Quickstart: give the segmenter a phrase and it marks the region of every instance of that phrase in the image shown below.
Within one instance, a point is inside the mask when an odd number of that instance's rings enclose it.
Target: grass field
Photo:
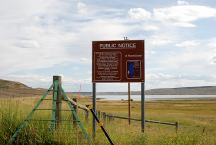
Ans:
[[[146,123],[145,133],[141,133],[140,122],[132,121],[130,126],[128,125],[128,121],[116,119],[108,122],[104,122],[105,128],[106,128],[115,144],[120,145],[216,145],[216,100],[180,100],[176,101],[153,101],[145,103],[146,115],[146,119],[158,120],[168,122],[179,122],[179,129],[177,134],[174,126],[169,126],[156,124]],[[73,128],[70,122],[63,122],[61,126],[56,131],[52,132],[49,131],[49,126],[50,122],[43,122],[33,121],[29,123],[28,127],[21,132],[17,139],[16,144],[26,144],[30,145],[37,144],[54,144],[58,145],[65,144],[86,144],[86,140],[84,140],[79,128]],[[0,144],[5,145],[14,132],[16,128],[25,118],[39,98],[25,97],[27,98],[0,99]],[[97,103],[97,109],[101,111],[121,116],[127,116],[127,101],[105,101],[99,100]],[[104,145],[109,144],[99,127],[97,127],[97,134],[94,143],[97,145]],[[140,102],[136,101],[132,101],[132,117],[140,119]],[[51,113],[50,111],[36,111],[32,119],[50,119]],[[84,123],[85,127],[91,137],[91,118],[86,122],[84,118],[84,114],[82,110],[78,110],[80,118]],[[91,99],[81,98],[77,101],[83,104],[91,104]],[[47,101],[41,104],[40,108],[51,108],[51,101]],[[62,112],[62,118],[68,120],[71,116],[69,112]],[[63,108],[67,108],[66,104],[63,103]]]

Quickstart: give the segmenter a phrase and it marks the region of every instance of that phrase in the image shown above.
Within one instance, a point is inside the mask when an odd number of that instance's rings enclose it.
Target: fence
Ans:
[[[16,89],[4,88],[0,88],[0,97],[4,96],[5,97],[19,97],[17,96],[27,97],[37,95],[41,95],[44,90],[40,90],[26,89]],[[103,120],[103,122],[110,121],[116,119],[128,120],[129,118],[127,117],[114,115],[109,113],[98,111],[97,114],[98,118]],[[176,130],[176,132],[178,132],[179,124],[178,122],[165,122],[153,120],[145,120],[145,122],[150,123],[162,124],[163,125],[175,126]],[[85,113],[85,121],[89,122],[89,112],[81,107],[80,109],[82,109]],[[130,118],[130,120],[135,121],[141,121],[141,119],[134,118]]]
[[[116,119],[128,120],[129,118],[127,117],[119,116],[104,112],[98,111],[97,110],[97,115],[99,119],[102,119],[104,123],[108,121],[108,122],[113,120]],[[145,120],[145,122],[150,123],[152,123],[164,125],[174,126],[177,134],[179,127],[179,123],[177,122],[165,122],[153,120]],[[88,121],[89,115],[88,111],[85,110],[85,120]],[[141,121],[141,119],[131,118],[130,119],[130,120],[135,121]]]

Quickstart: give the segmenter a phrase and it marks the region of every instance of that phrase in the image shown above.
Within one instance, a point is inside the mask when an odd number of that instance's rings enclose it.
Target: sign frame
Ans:
[[[133,82],[144,82],[145,80],[145,52],[145,41],[143,40],[110,40],[108,41],[92,41],[92,82],[97,83],[112,83]],[[130,71],[128,68],[128,61],[131,61],[132,66],[131,64]],[[132,70],[133,74],[129,79],[128,75]],[[141,61],[139,65],[136,64],[137,61]],[[141,69],[138,73],[137,69]],[[140,76],[138,77],[132,77],[134,76]]]
[[[140,82],[141,84],[141,109],[140,107],[141,113],[141,132],[144,132],[145,126],[145,103],[144,105],[145,99],[145,41],[143,40],[129,40],[125,40],[104,41],[92,41],[92,102],[93,110],[96,114],[96,83],[126,83],[127,81],[128,85],[128,102],[130,103],[130,82],[134,82],[136,83]],[[131,42],[137,42],[141,44],[141,45],[138,46],[142,46],[138,49],[142,50],[136,54],[137,53],[131,53],[137,55],[141,55],[140,59],[137,60],[141,62],[140,66],[141,72],[140,71],[141,78],[139,79],[126,79],[126,78],[122,80],[122,76],[121,79],[121,81],[105,80],[106,81],[102,80],[101,81],[95,80],[95,58],[94,51],[95,53],[98,49],[97,46],[98,47],[97,43],[101,43],[100,42],[104,43],[109,42],[120,42],[124,43]],[[92,135],[94,139],[96,135],[96,121],[93,117],[92,124]],[[120,69],[123,70],[118,72],[122,75],[123,73],[126,77],[128,73],[126,72],[126,68],[129,66],[124,65],[125,67]],[[120,50],[122,50],[113,46],[115,46],[117,45],[109,45],[109,47],[112,46],[112,51],[116,49],[119,51]],[[129,105],[129,125],[130,123],[130,104],[127,105]],[[104,51],[104,47],[103,49],[99,49],[100,51],[98,52],[102,52]],[[135,68],[132,68],[133,72],[135,72]],[[105,48],[106,52],[109,52],[109,48],[107,51]],[[135,61],[137,61],[136,57],[134,57],[135,59]],[[132,59],[134,58],[132,57],[128,57]],[[104,61],[107,59],[101,59]],[[127,62],[123,59],[120,59],[125,61],[123,62]],[[125,71],[126,73],[124,74],[123,71]],[[124,49],[127,50],[127,49],[128,48]],[[135,66],[135,65],[136,64],[132,65]]]

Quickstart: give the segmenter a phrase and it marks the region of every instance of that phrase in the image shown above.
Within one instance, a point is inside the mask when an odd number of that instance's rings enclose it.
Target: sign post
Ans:
[[[128,82],[128,123],[130,126],[131,118],[131,95],[130,86],[130,82]],[[126,37],[124,37],[124,40],[128,40],[128,38]]]
[[[93,106],[93,110],[95,113],[96,115],[96,83],[93,83],[93,95],[92,93],[93,100],[92,98],[93,103],[92,101]],[[95,138],[96,132],[96,121],[94,117],[93,118],[93,127],[92,132],[93,138]]]
[[[145,96],[144,92],[145,88],[145,82],[141,82],[141,131],[144,132],[145,124],[145,111],[144,106],[145,108],[144,104],[145,100]]]
[[[130,126],[131,118],[130,120],[131,116],[131,98],[130,85],[130,81],[128,84],[128,123]]]
[[[55,111],[55,118],[56,122],[55,127],[59,127],[61,120],[61,114],[62,100],[62,93],[59,88],[59,87],[58,85],[57,97],[56,99],[58,100],[54,100],[55,102],[54,101],[55,105],[53,105],[57,107],[53,109],[57,109]],[[53,85],[56,80],[59,82],[59,86],[60,85],[62,84],[61,80],[61,76],[53,76]],[[55,93],[53,90],[53,95],[54,97],[54,93]],[[53,89],[54,91],[54,86]]]
[[[115,83],[113,82],[120,83],[118,82],[124,83],[128,82],[128,88],[129,94],[130,92],[130,82],[141,82],[141,116],[142,120],[141,127],[144,132],[144,124],[145,120],[144,115],[144,86],[145,76],[144,71],[145,73],[144,56],[144,40],[116,40],[112,41],[92,41],[92,71],[93,93],[93,108],[96,113],[96,83]],[[129,119],[128,121],[130,125],[130,94],[128,96],[128,101],[129,109],[128,111]],[[95,121],[93,118],[93,137],[95,134]]]

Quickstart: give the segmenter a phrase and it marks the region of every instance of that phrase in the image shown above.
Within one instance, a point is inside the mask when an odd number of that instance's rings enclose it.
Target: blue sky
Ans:
[[[82,91],[91,91],[91,42],[95,40],[121,40],[126,36],[130,39],[144,39],[146,44],[146,89],[157,88],[214,85],[216,84],[216,2],[210,0],[166,0],[162,1],[156,0],[137,0],[129,1],[111,0],[107,1],[97,0],[21,0],[18,1],[8,0],[6,1],[1,1],[0,12],[0,78],[18,81],[22,82],[32,87],[48,87],[52,80],[52,75],[58,74],[63,76],[63,79],[66,90],[71,91],[78,91],[81,85]],[[98,91],[126,91],[128,84],[98,84]],[[139,90],[141,84],[132,84],[132,90]]]

